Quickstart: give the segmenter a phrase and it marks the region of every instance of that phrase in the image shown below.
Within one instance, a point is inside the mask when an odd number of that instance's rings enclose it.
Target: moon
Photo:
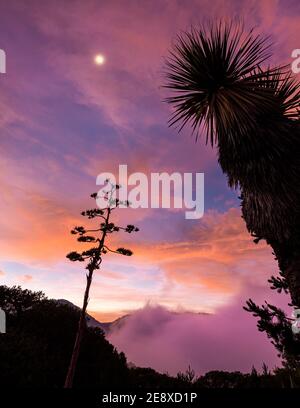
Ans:
[[[94,58],[94,61],[96,65],[103,65],[105,61],[105,57],[101,54],[97,54]]]

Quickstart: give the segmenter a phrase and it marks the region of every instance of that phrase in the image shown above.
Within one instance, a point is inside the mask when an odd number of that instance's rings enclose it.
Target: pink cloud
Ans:
[[[225,2],[221,0],[213,2],[206,0],[191,0],[179,3],[170,1],[161,1],[161,7],[155,7],[151,2],[146,4],[135,1],[125,4],[119,1],[102,4],[91,0],[85,3],[77,2],[70,4],[66,3],[63,9],[44,4],[43,8],[32,5],[30,12],[38,28],[51,42],[51,50],[47,51],[48,64],[57,72],[75,85],[77,92],[73,94],[82,103],[96,107],[105,113],[107,122],[115,125],[117,129],[128,129],[140,122],[144,127],[157,123],[157,118],[161,117],[166,118],[167,108],[158,103],[164,96],[161,86],[162,82],[163,56],[167,53],[172,41],[180,31],[209,18],[244,18],[246,27],[259,26],[260,31],[273,31],[275,39],[279,44],[275,52],[285,59],[290,58],[291,46],[294,47],[298,21],[298,16],[284,15],[278,1],[237,1]],[[105,53],[107,62],[100,69],[93,64],[93,56],[99,52]],[[61,37],[74,46],[69,48],[60,42]],[[149,102],[148,109],[145,109],[145,99]],[[205,10],[205,13],[199,14],[198,10]],[[29,8],[23,11],[28,13]]]
[[[20,281],[20,282],[25,283],[31,282],[33,279],[33,277],[32,276],[28,274],[23,274],[25,275],[22,275],[16,278]]]
[[[239,370],[243,372],[250,372],[253,365],[259,370],[264,362],[271,368],[281,365],[275,350],[265,334],[257,331],[255,318],[243,310],[242,305],[246,303],[244,298],[220,309],[216,314],[210,315],[171,312],[160,306],[147,306],[135,312],[108,336],[109,341],[126,354],[129,361],[139,366],[151,367],[161,372],[167,371],[173,375],[180,371],[185,371],[190,365],[199,375],[211,370]],[[259,301],[263,301],[262,297],[258,295]],[[285,303],[283,298],[280,303]]]

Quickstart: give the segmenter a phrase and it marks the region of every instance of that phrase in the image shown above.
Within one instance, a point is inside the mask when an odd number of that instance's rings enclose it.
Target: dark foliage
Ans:
[[[266,304],[258,307],[250,298],[247,302],[246,310],[254,314],[254,316],[259,318],[258,323],[258,327],[259,331],[266,332],[272,343],[278,351],[280,356],[283,360],[283,364],[290,368],[296,369],[300,363],[300,335],[292,332],[291,321],[282,310],[266,302]]]
[[[7,312],[7,333],[0,336],[0,380],[1,386],[62,388],[63,386],[77,328],[80,311],[66,305],[62,305],[53,300],[49,300],[40,292],[33,292],[16,287],[9,288],[5,286],[0,286],[0,307]],[[124,354],[119,354],[105,338],[103,332],[97,328],[87,328],[84,334],[81,354],[79,358],[74,384],[75,387],[93,387],[119,385],[128,382],[128,371]],[[11,312],[14,308],[18,308],[18,313]],[[1,296],[5,292],[5,297]]]

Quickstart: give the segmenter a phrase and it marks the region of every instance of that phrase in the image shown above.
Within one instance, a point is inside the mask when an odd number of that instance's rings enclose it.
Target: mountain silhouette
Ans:
[[[100,328],[104,331],[105,335],[109,334],[112,330],[119,329],[122,327],[125,322],[125,320],[131,315],[125,315],[118,318],[111,322],[100,322],[92,316],[91,315],[87,313],[86,317],[87,325],[90,327],[94,327]],[[77,306],[71,302],[65,299],[55,299],[56,302],[62,305],[66,305],[73,309],[80,310],[80,307]]]

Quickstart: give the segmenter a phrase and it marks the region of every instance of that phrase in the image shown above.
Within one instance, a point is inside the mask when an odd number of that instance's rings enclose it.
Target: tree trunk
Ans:
[[[87,283],[84,298],[83,305],[78,325],[78,328],[75,342],[71,358],[64,386],[64,388],[72,388],[76,368],[80,350],[81,343],[86,326],[86,311],[88,303],[89,297],[89,292],[92,280],[93,271],[94,270],[90,269],[87,278]]]
[[[286,260],[286,265],[284,269],[283,267],[283,273],[286,280],[288,284],[289,290],[291,296],[292,302],[295,307],[300,308],[300,255],[295,255],[294,253],[294,256],[289,259]]]

